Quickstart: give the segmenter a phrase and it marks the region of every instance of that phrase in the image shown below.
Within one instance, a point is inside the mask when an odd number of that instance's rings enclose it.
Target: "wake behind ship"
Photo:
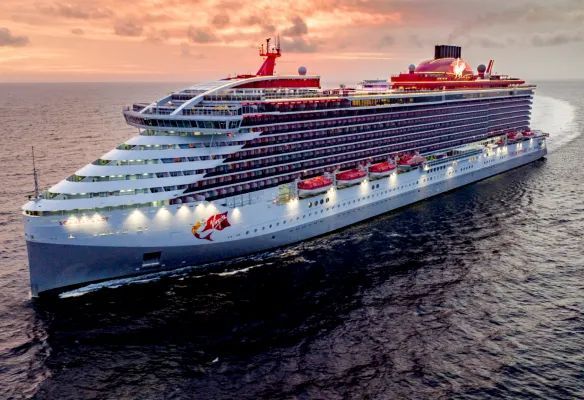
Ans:
[[[269,40],[259,49],[264,63],[255,75],[242,75],[191,86],[150,103],[138,103],[124,109],[126,123],[138,128],[140,133],[32,199],[23,208],[33,296],[98,281],[200,265],[281,246],[330,232],[406,205],[537,160],[546,154],[546,134],[530,129],[530,110],[535,87],[515,78],[493,74],[493,61],[478,67],[476,72],[462,59],[460,46],[435,46],[435,57],[391,78],[389,82],[367,80],[358,88],[321,89],[319,76],[309,75],[303,66],[296,75],[274,75],[276,59],[282,55],[279,44],[272,48]]]

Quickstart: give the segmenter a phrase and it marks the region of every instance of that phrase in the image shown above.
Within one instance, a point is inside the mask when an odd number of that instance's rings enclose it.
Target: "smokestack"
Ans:
[[[461,58],[461,47],[459,46],[445,45],[436,45],[435,48],[435,54],[434,58],[436,59],[445,58]]]

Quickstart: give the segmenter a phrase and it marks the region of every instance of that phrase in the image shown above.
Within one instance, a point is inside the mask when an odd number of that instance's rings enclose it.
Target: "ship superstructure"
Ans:
[[[191,86],[150,103],[137,103],[123,110],[127,123],[138,128],[139,133],[23,206],[33,294],[87,282],[201,264],[279,246],[327,232],[536,159],[545,155],[545,134],[530,130],[529,123],[534,87],[521,80],[492,74],[492,62],[473,71],[455,46],[436,46],[435,57],[391,78],[386,89],[377,81],[363,81],[371,87],[321,89],[320,78],[299,67],[298,75],[274,75],[276,60],[281,54],[279,43],[272,47],[269,40],[259,51],[266,60],[255,75],[241,75]],[[388,184],[400,188],[387,191]],[[325,221],[336,216],[336,223]]]

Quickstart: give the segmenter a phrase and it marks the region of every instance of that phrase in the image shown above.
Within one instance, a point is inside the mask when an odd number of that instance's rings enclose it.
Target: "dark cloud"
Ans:
[[[77,35],[83,35],[85,33],[83,29],[79,28],[73,28],[72,30],[71,28],[71,33]]]
[[[147,33],[146,34],[146,40],[155,43],[161,43],[165,41],[169,38],[169,33],[167,30],[161,29],[163,30],[149,29]]]
[[[317,50],[317,45],[304,37],[308,32],[308,27],[302,18],[298,16],[294,16],[291,20],[292,25],[283,31],[284,38],[282,40],[282,45],[285,50],[291,52],[300,52],[302,53],[313,52]]]
[[[174,18],[166,14],[162,13],[148,13],[144,14],[140,14],[140,20],[144,22],[152,23],[165,22],[174,20]]]
[[[244,2],[243,2],[239,0],[222,0],[217,3],[215,7],[218,9],[227,9],[231,12],[238,10],[244,7],[245,6]]]
[[[292,26],[288,28],[283,31],[283,35],[291,37],[296,37],[301,36],[308,33],[308,28],[306,24],[302,18],[298,16],[294,16],[291,21]]]
[[[0,47],[4,46],[7,47],[19,47],[26,46],[29,42],[29,38],[26,36],[16,35],[12,34],[10,30],[6,28],[0,27]]]
[[[114,24],[114,31],[116,35],[123,36],[127,36],[134,37],[142,35],[143,29],[142,24],[134,18],[126,18],[124,19],[117,19]]]
[[[581,0],[569,1],[559,1],[555,0],[552,2],[538,1],[534,1],[530,4],[510,7],[505,1],[500,0],[500,6],[491,8],[497,11],[490,11],[480,14],[457,25],[450,34],[449,39],[451,41],[459,37],[468,35],[471,32],[483,28],[493,30],[496,25],[507,25],[514,28],[522,24],[532,29],[537,25],[538,26],[553,24],[568,24],[577,22],[577,16],[582,15],[583,5]]]
[[[301,37],[294,38],[282,38],[282,48],[287,52],[312,53],[316,51],[318,47],[314,42],[310,42],[305,39]]]
[[[389,35],[384,35],[379,41],[378,43],[379,47],[390,47],[394,45],[395,43],[396,42],[394,37]]]
[[[241,20],[242,23],[248,25],[261,25],[265,19],[258,17],[260,16],[254,15],[249,15],[251,16],[243,17]]]
[[[182,57],[189,58],[193,58],[202,59],[206,58],[204,54],[198,53],[192,53],[192,49],[190,45],[184,42],[180,44],[180,53]]]
[[[211,22],[215,27],[222,28],[228,25],[230,21],[229,15],[225,14],[219,14],[215,16],[214,16]]]
[[[538,47],[559,46],[571,43],[580,42],[584,42],[584,32],[560,32],[556,33],[536,34],[531,39],[531,45]]]
[[[423,48],[427,46],[421,38],[416,34],[410,34],[407,39],[410,44],[418,48]]]
[[[510,40],[499,37],[481,36],[471,36],[464,40],[464,45],[470,47],[495,48],[503,48],[510,44]]]
[[[248,26],[259,26],[264,34],[272,34],[276,31],[276,27],[269,17],[261,18],[256,15],[251,15],[241,19],[241,23]]]
[[[218,40],[216,36],[211,33],[209,28],[196,28],[192,26],[188,30],[187,35],[191,42],[196,43],[210,43],[215,42]]]
[[[58,3],[53,3],[55,4],[41,7],[41,11],[50,14],[66,18],[85,19],[96,19],[112,17],[113,13],[109,8],[96,6],[88,3],[82,4]]]

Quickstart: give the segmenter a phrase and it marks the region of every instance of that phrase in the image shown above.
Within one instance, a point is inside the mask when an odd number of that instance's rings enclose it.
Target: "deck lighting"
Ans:
[[[190,215],[189,209],[187,205],[185,204],[183,204],[183,205],[179,207],[177,211],[176,216],[182,221],[189,219]]]
[[[126,219],[125,224],[131,227],[135,227],[142,226],[147,222],[147,219],[143,213],[138,209],[134,209],[129,215]]]
[[[299,199],[297,198],[292,198],[287,204],[288,209],[295,212],[292,213],[294,214],[297,212],[299,205]]]
[[[164,207],[160,207],[157,211],[154,218],[155,218],[155,223],[165,223],[169,222],[171,218],[171,214],[169,210]]]

